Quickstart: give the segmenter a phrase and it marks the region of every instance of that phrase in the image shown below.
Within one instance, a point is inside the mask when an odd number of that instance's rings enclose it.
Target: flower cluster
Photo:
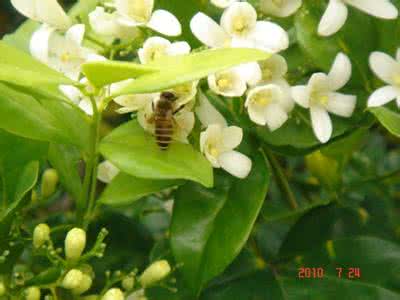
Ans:
[[[131,113],[146,131],[155,135],[154,112],[162,92],[172,92],[176,97],[173,106],[173,119],[174,127],[172,139],[179,142],[188,143],[197,118],[204,130],[200,134],[200,150],[215,168],[222,168],[236,177],[245,178],[250,172],[252,163],[248,157],[234,150],[242,142],[243,130],[236,126],[230,126],[203,94],[205,82],[210,91],[226,98],[240,98],[250,120],[257,125],[266,126],[270,132],[279,129],[288,121],[296,104],[310,111],[311,124],[316,138],[322,143],[329,142],[333,132],[333,126],[329,114],[347,118],[352,116],[356,106],[356,96],[338,92],[350,80],[352,68],[350,59],[343,53],[338,53],[328,74],[320,73],[313,74],[306,85],[290,86],[285,77],[288,70],[287,62],[280,52],[289,48],[289,35],[282,27],[271,21],[259,18],[261,14],[248,2],[233,0],[211,0],[212,4],[223,10],[219,22],[202,12],[195,14],[190,22],[190,28],[194,36],[208,48],[256,48],[270,53],[271,57],[264,61],[243,64],[208,76],[206,81],[191,81],[157,93],[122,95],[112,100],[119,106],[116,111],[121,114]],[[133,59],[142,64],[149,64],[165,56],[186,55],[198,49],[191,49],[191,45],[185,41],[171,41],[158,35],[177,37],[183,32],[178,19],[168,11],[160,9],[154,10],[154,0],[114,0],[101,3],[88,16],[89,29],[83,24],[75,24],[55,0],[30,1],[12,0],[12,4],[24,15],[43,24],[31,37],[30,50],[34,57],[77,82],[80,86],[60,86],[61,92],[89,115],[93,114],[94,104],[101,111],[107,103],[102,103],[103,99],[133,80],[117,82],[98,90],[81,74],[81,65],[87,61],[113,59],[117,53],[123,59]],[[349,5],[378,18],[392,19],[397,17],[398,11],[389,0],[375,1],[353,0],[330,0],[317,29],[319,36],[329,36],[339,31],[346,21]],[[371,55],[370,64],[372,69],[387,85],[373,93],[368,102],[369,106],[382,105],[396,98],[400,107],[400,81],[399,52],[396,61],[385,54],[377,52]],[[259,8],[263,15],[282,18],[292,15],[302,6],[302,0],[261,0]],[[120,171],[108,161],[100,165],[98,172],[99,179],[109,183]],[[113,46],[116,42],[121,48],[116,52]]]

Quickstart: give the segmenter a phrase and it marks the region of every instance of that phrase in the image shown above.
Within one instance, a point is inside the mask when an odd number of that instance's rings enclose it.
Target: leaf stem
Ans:
[[[281,166],[280,165],[277,159],[273,153],[267,149],[264,149],[269,161],[270,161],[272,167],[278,184],[281,190],[286,196],[288,203],[293,210],[294,210],[298,208],[298,204],[297,202],[294,194],[290,187],[290,186]]]

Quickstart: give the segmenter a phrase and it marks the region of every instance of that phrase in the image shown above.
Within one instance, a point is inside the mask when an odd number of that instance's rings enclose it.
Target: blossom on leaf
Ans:
[[[394,5],[388,0],[330,0],[327,7],[322,17],[318,27],[318,31],[319,35],[324,36],[329,36],[334,34],[340,30],[345,23],[348,16],[348,9],[346,5],[350,5],[368,14],[378,18],[387,19],[396,19],[398,15],[398,11],[395,5]]]
[[[32,36],[30,43],[30,52],[34,57],[73,80],[78,80],[80,73],[82,64],[96,56],[95,51],[82,46],[85,30],[85,25],[81,24],[73,25],[63,36],[54,29],[45,25],[39,28]]]
[[[302,0],[261,0],[260,3],[260,9],[266,14],[278,17],[287,17],[293,14],[300,8],[302,4]]]
[[[257,86],[249,91],[245,104],[249,114],[250,119],[257,124],[262,125],[267,125],[270,130],[273,131],[279,128],[287,121],[289,112],[293,109],[294,105],[292,98],[290,97],[290,93],[285,92],[285,89],[289,91],[289,86],[276,84],[266,84],[268,85]]]
[[[155,36],[147,39],[144,43],[142,48],[138,50],[139,59],[142,64],[146,64],[151,62],[161,57],[166,56],[170,56],[188,54],[191,50],[190,45],[186,42],[176,42],[172,43],[166,39],[159,37]]]
[[[348,57],[340,52],[336,57],[332,67],[328,75],[321,73],[314,73],[306,86],[296,86],[292,88],[292,96],[296,103],[305,108],[310,109],[311,122],[314,133],[321,143],[325,143],[329,140],[332,134],[332,122],[328,113],[331,113],[343,117],[349,117],[353,114],[356,104],[356,96],[352,95],[347,95],[336,92],[344,86],[349,80],[351,76],[351,63]]]
[[[220,21],[220,25],[216,23],[213,19],[202,13],[197,13],[192,19],[190,25],[193,34],[204,44],[212,48],[231,47],[237,47],[258,48],[273,53],[281,51],[287,48],[289,44],[288,36],[284,29],[274,23],[267,21],[257,21],[257,13],[253,6],[246,2],[235,2],[226,9],[223,14]]]
[[[113,164],[109,161],[105,160],[107,161],[104,161],[98,165],[97,175],[97,179],[104,183],[109,183],[119,174],[120,170]]]
[[[46,24],[56,29],[63,30],[67,30],[71,25],[71,20],[56,0],[11,0],[12,5],[14,6],[16,10],[28,18],[38,22]]]
[[[214,168],[221,168],[223,169],[232,175],[239,178],[244,178],[248,176],[252,166],[252,161],[245,155],[232,149],[240,145],[243,137],[243,132],[241,128],[234,126],[224,127],[219,124],[213,124],[200,134],[200,147],[201,151],[211,163]]]
[[[130,27],[145,26],[155,31],[168,36],[176,36],[180,35],[182,30],[180,22],[174,15],[167,11],[159,9],[153,12],[154,4],[154,0],[115,0],[115,5],[118,15],[118,22],[123,25]]]
[[[396,99],[397,105],[400,109],[400,49],[398,49],[396,55],[396,59],[393,58],[386,54],[382,52],[374,52],[370,55],[369,62],[370,66],[373,71],[381,80],[387,84],[387,85],[378,89],[369,97],[368,102],[368,107],[374,107],[381,106],[395,99]]]

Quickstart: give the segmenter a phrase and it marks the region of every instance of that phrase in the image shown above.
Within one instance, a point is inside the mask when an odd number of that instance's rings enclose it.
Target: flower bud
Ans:
[[[77,289],[80,285],[82,282],[84,276],[82,272],[81,271],[76,269],[72,269],[66,274],[63,280],[62,285],[65,289]]]
[[[73,228],[68,232],[66,237],[65,240],[65,255],[67,260],[70,261],[78,261],[86,245],[86,233],[83,229],[77,228]]]
[[[41,190],[41,196],[45,198],[49,197],[49,196],[53,195],[56,190],[57,185],[59,180],[58,172],[54,169],[48,169],[43,173],[42,177]]]
[[[120,289],[116,288],[111,288],[113,289],[108,290],[104,295],[101,300],[124,300],[125,298],[123,293]]]
[[[122,282],[122,286],[124,290],[128,291],[132,289],[133,289],[135,282],[135,278],[132,276],[128,276],[124,278]]]
[[[40,300],[41,294],[41,292],[39,288],[37,287],[29,287],[25,292],[25,296],[26,300]]]
[[[311,174],[317,178],[321,184],[329,188],[333,189],[339,186],[341,181],[340,168],[338,161],[330,157],[325,155],[319,151],[315,151],[305,157],[306,165]]]
[[[89,290],[92,285],[92,279],[89,275],[85,274],[82,274],[82,278],[80,283],[78,284],[80,285],[72,290],[73,294],[79,295],[84,293],[85,292]]]
[[[1,296],[5,295],[6,291],[6,289],[5,285],[3,281],[0,281],[0,296]]]
[[[147,287],[152,285],[165,278],[171,272],[171,268],[169,264],[166,260],[163,260],[155,262],[151,265],[144,271],[140,277],[139,281],[143,287]]]
[[[50,229],[48,225],[43,223],[42,224],[38,224],[35,228],[33,234],[33,246],[36,248],[38,248],[42,246],[46,241],[50,240]]]

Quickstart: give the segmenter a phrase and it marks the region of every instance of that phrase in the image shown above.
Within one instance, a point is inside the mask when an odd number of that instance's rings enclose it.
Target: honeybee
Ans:
[[[174,103],[178,98],[174,93],[168,92],[163,92],[155,106],[153,104],[153,113],[152,119],[155,125],[155,134],[156,142],[161,150],[167,150],[171,142],[174,132],[174,114],[178,112],[181,108],[174,111]]]

